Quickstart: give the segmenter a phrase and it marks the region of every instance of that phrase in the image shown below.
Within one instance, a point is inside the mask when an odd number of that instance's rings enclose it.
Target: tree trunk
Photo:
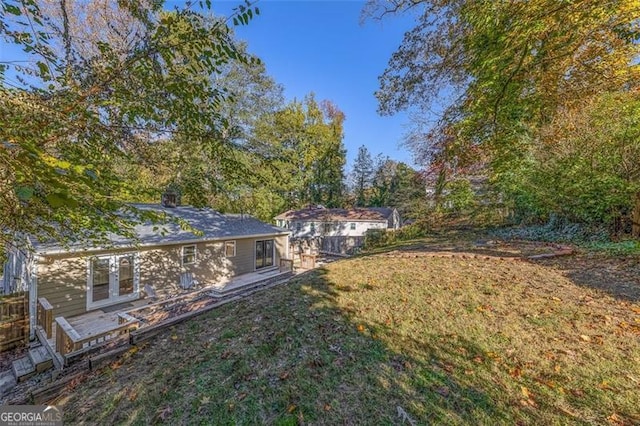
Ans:
[[[640,192],[637,192],[635,198],[635,203],[634,208],[632,212],[632,235],[635,237],[640,238]]]

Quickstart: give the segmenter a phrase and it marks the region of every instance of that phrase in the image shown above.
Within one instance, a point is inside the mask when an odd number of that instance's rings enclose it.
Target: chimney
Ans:
[[[161,203],[163,207],[174,208],[180,205],[181,197],[179,191],[173,187],[169,187],[164,192],[161,197]]]

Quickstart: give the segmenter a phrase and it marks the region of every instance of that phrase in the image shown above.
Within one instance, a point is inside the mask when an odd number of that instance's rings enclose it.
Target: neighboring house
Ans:
[[[401,225],[401,219],[397,210],[393,208],[355,208],[351,209],[327,208],[320,206],[310,206],[304,209],[288,211],[279,215],[275,219],[278,226],[291,230],[291,237],[295,240],[302,240],[319,239],[321,250],[336,252],[347,252],[354,248],[362,245],[366,232],[371,229],[399,229]]]
[[[143,224],[136,226],[137,242],[114,236],[108,249],[77,244],[67,248],[57,244],[30,241],[30,251],[11,250],[3,271],[3,289],[5,293],[28,289],[33,328],[36,303],[37,298],[45,297],[54,308],[54,316],[73,316],[140,298],[144,288],[153,290],[159,298],[175,294],[185,282],[185,278],[202,286],[223,284],[233,277],[278,266],[280,259],[287,258],[289,231],[260,221],[247,215],[221,214],[213,210],[188,207],[168,207],[157,205],[134,205],[139,209],[163,212],[185,222],[203,233],[198,235],[183,229],[175,222],[164,225]]]

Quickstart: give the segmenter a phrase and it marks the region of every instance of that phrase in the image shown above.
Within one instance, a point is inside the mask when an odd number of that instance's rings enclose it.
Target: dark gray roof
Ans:
[[[181,206],[172,208],[149,204],[131,204],[137,209],[159,213],[165,213],[169,216],[184,221],[190,226],[203,233],[199,236],[190,231],[182,229],[178,223],[170,222],[163,224],[144,223],[136,226],[135,231],[138,237],[138,241],[136,241],[115,235],[111,237],[109,247],[93,247],[80,243],[73,244],[68,249],[56,243],[42,243],[34,242],[35,251],[43,254],[63,251],[88,250],[101,250],[112,247],[130,247],[135,245],[146,246],[153,246],[177,244],[199,241],[219,240],[258,236],[278,235],[289,234],[289,230],[265,223],[249,215],[231,214],[222,214],[210,208],[197,208],[189,206]]]

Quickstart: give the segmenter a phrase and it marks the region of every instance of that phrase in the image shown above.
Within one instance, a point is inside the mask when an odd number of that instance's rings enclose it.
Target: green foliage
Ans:
[[[400,242],[412,240],[425,237],[427,234],[427,228],[425,222],[418,222],[401,228],[397,230],[373,229],[369,229],[365,234],[364,248],[367,250],[390,246]]]
[[[354,163],[352,174],[355,200],[355,206],[361,207],[368,206],[369,202],[368,192],[370,191],[374,175],[374,164],[370,153],[366,146],[363,145],[358,148],[358,154]]]
[[[517,239],[538,241],[557,242],[580,244],[605,243],[609,241],[609,235],[606,229],[600,226],[594,225],[590,226],[583,224],[573,223],[564,218],[553,215],[545,224],[508,228],[502,228],[494,231],[494,235],[506,239]]]
[[[543,129],[541,141],[537,144],[529,143],[526,149],[529,153],[526,160],[506,162],[500,174],[495,175],[495,182],[507,197],[518,221],[526,218],[530,221],[544,220],[552,214],[563,217],[572,222],[590,224],[602,224],[612,227],[619,221],[626,222],[622,229],[612,230],[629,232],[628,225],[631,213],[635,206],[635,196],[640,190],[640,167],[636,160],[640,155],[640,100],[633,94],[605,95],[586,102],[579,108],[567,111]]]
[[[456,212],[462,212],[470,210],[475,204],[475,194],[471,186],[471,183],[466,179],[456,179],[446,183],[445,187],[446,195],[444,196],[445,204],[448,210]]]
[[[612,242],[595,242],[585,245],[586,248],[593,251],[602,252],[610,256],[617,256],[640,255],[640,242],[631,240],[624,240],[626,241]]]
[[[528,222],[546,220],[552,212],[571,221],[590,224],[628,221],[633,208],[640,219],[640,203],[634,202],[640,181],[637,164],[640,127],[637,104],[639,68],[637,64],[640,10],[636,0],[613,2],[565,2],[540,0],[524,2],[471,2],[422,0],[417,2],[396,2],[393,11],[418,10],[417,26],[408,33],[380,79],[381,85],[377,95],[381,113],[390,114],[406,109],[424,113],[441,112],[439,122],[424,129],[421,113],[408,139],[418,158],[424,159],[433,172],[457,175],[479,168],[488,176],[503,205],[512,210],[515,218]]]
[[[344,167],[346,160],[346,152],[343,145],[343,131],[344,115],[332,102],[324,101],[318,104],[313,95],[309,95],[303,102],[294,101],[272,114],[265,115],[257,122],[254,138],[263,145],[262,149],[268,153],[268,163],[264,169],[264,179],[272,193],[270,208],[271,214],[269,220],[283,209],[298,208],[310,203],[323,205],[327,207],[341,207],[343,203],[343,193]]]
[[[224,136],[227,124],[220,110],[228,96],[215,85],[215,77],[230,63],[258,63],[238,49],[226,24],[187,7],[163,12],[161,1],[149,4],[124,2],[106,5],[116,22],[105,22],[92,29],[86,22],[77,22],[73,7],[93,7],[92,3],[63,3],[54,9],[41,8],[39,1],[3,1],[0,22],[1,36],[23,49],[33,59],[34,67],[5,62],[0,73],[0,144],[0,191],[2,195],[0,206],[1,240],[8,243],[17,234],[26,233],[42,240],[57,240],[65,244],[75,238],[107,242],[111,233],[132,236],[132,226],[136,221],[154,219],[127,206],[126,201],[148,197],[145,186],[140,186],[136,177],[127,180],[122,174],[133,163],[153,159],[152,167],[170,164],[171,159],[150,155],[168,135],[177,142],[188,140],[194,152],[203,152],[206,159],[215,160],[215,176],[217,181],[252,172],[248,163],[237,159],[242,149]],[[198,179],[213,170],[196,168],[188,171],[194,194],[198,192],[192,182],[209,183],[211,179]],[[255,9],[248,3],[239,8],[237,18],[244,24],[249,23]],[[7,78],[8,68],[15,77]]]

